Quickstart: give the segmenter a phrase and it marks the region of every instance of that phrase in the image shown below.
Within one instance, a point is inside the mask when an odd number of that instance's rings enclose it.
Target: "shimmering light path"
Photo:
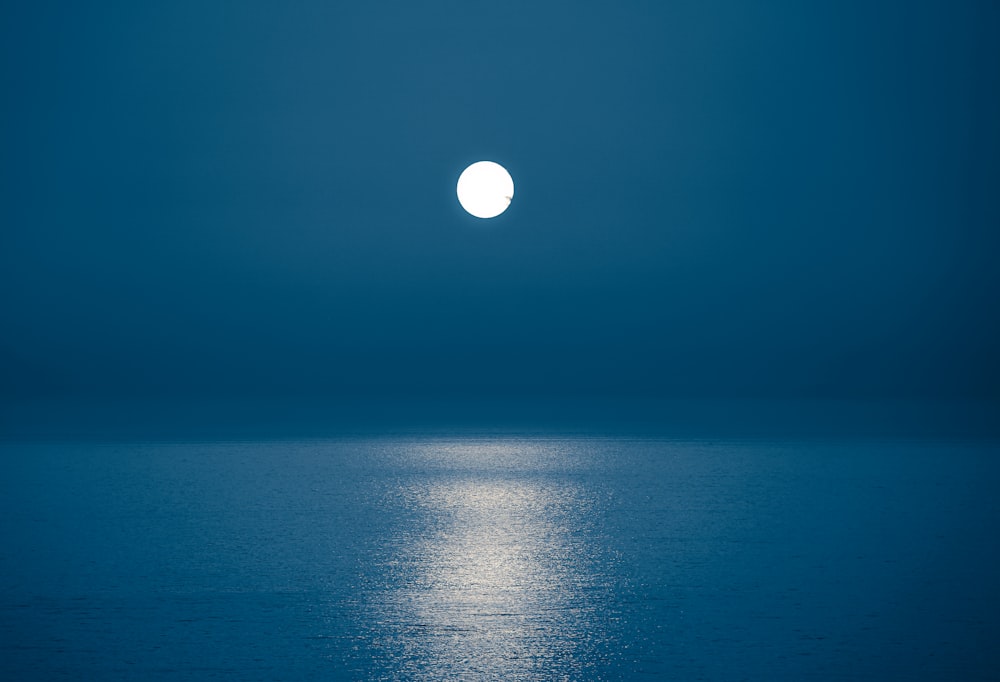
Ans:
[[[376,599],[378,634],[375,639],[399,677],[498,679],[517,680],[542,679],[554,670],[578,679],[591,675],[595,666],[610,661],[610,632],[605,621],[611,614],[615,562],[594,532],[594,493],[538,474],[555,454],[553,446],[525,441],[426,444],[404,454],[416,465],[431,468],[426,478],[404,484],[397,492],[405,507],[420,518],[416,529],[410,527],[388,560],[392,586]]]

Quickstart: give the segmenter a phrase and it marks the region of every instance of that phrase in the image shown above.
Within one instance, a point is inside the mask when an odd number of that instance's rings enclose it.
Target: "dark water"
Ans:
[[[1000,666],[1000,593],[996,576],[1000,562],[1000,450],[992,444],[888,441],[762,443],[583,438],[429,436],[274,442],[134,443],[5,443],[0,449],[0,679],[360,679],[387,680],[714,679],[996,679]]]

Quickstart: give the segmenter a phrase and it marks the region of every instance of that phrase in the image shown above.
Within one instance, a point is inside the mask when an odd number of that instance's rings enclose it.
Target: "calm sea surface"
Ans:
[[[292,442],[0,443],[0,679],[476,680],[707,679],[996,679],[1000,673],[1000,460],[997,445],[937,442],[681,442],[636,439],[409,436]]]

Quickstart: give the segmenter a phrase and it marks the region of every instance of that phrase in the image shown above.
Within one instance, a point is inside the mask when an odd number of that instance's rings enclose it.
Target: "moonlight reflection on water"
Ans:
[[[398,491],[406,507],[423,518],[423,534],[400,538],[395,554],[389,561],[392,582],[377,605],[379,629],[375,646],[383,650],[393,677],[427,676],[435,680],[467,676],[479,679],[535,680],[556,673],[577,678],[602,658],[600,651],[607,643],[608,631],[599,624],[608,612],[601,606],[609,578],[599,559],[602,549],[587,545],[587,512],[593,503],[586,493],[573,485],[516,471],[518,460],[536,469],[547,453],[515,443],[470,444],[416,454],[447,471],[449,462],[466,470],[456,476],[440,470],[426,481]],[[476,471],[479,460],[511,464],[501,474]]]

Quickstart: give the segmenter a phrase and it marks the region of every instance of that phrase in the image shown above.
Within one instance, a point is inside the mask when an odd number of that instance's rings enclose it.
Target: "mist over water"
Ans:
[[[423,435],[231,442],[8,442],[0,445],[0,672],[9,679],[151,679],[176,678],[432,680],[461,679],[842,679],[989,679],[1000,662],[991,646],[1000,601],[991,574],[1000,557],[993,535],[1000,515],[993,493],[1000,482],[998,447],[989,441],[677,441],[643,438],[550,435]]]

